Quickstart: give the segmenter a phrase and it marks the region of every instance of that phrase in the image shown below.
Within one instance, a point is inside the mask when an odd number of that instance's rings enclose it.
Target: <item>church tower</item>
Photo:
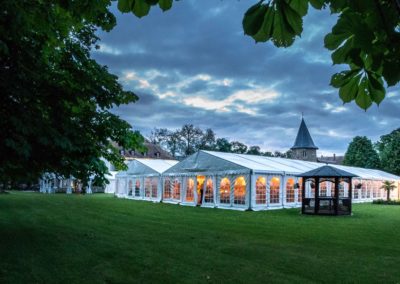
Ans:
[[[319,148],[315,146],[315,145],[303,118],[302,118],[301,122],[296,138],[294,145],[291,149],[293,152],[292,158],[296,159],[301,160],[316,162],[317,162],[317,157],[316,150]]]

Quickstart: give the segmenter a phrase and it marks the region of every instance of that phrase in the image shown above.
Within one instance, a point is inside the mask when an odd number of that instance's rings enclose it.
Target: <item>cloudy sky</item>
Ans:
[[[184,0],[175,3],[172,9],[164,13],[157,7],[152,8],[149,16],[139,19],[132,14],[121,14],[113,7],[118,24],[110,33],[99,33],[101,49],[93,53],[94,58],[100,63],[108,66],[111,72],[117,75],[125,88],[136,93],[141,98],[137,103],[119,107],[113,111],[147,136],[154,127],[176,129],[189,122],[202,128],[212,128],[218,136],[240,141],[248,145],[258,145],[265,151],[286,151],[292,146],[300,123],[302,111],[315,143],[319,148],[318,155],[343,154],[352,138],[357,135],[365,135],[375,142],[380,136],[400,127],[400,92],[398,87],[389,89],[386,98],[378,108],[375,104],[366,112],[358,108],[354,103],[343,105],[336,90],[329,86],[330,76],[346,66],[332,66],[329,52],[323,48],[323,38],[337,20],[326,11],[310,11],[305,20],[303,36],[289,49],[277,48],[270,43],[255,44],[251,38],[243,34],[241,23],[244,12],[256,1],[244,0]]]

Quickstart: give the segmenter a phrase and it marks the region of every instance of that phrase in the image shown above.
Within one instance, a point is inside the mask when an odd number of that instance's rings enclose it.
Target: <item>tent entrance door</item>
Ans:
[[[204,187],[205,176],[197,176],[197,204],[198,206],[202,204],[203,199]]]

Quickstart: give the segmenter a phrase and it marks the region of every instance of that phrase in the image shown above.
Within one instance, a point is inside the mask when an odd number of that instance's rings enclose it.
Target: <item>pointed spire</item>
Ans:
[[[301,148],[310,149],[318,149],[318,147],[316,147],[313,141],[308,129],[306,125],[302,113],[302,118],[301,122],[296,138],[294,145],[291,149],[297,149]]]

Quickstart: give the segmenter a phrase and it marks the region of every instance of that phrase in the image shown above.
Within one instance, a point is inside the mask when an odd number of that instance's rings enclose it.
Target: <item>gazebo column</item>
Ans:
[[[302,193],[302,214],[306,213],[305,212],[305,202],[303,202],[303,201],[306,196],[306,189],[305,191],[306,183],[306,178],[303,177],[302,180],[302,189],[301,187]]]
[[[317,214],[318,214],[320,205],[319,198],[319,192],[320,182],[319,184],[320,179],[321,178],[317,177],[315,179],[315,204],[314,213]]]
[[[335,215],[338,215],[339,198],[339,178],[337,177],[335,177],[334,182],[335,180],[334,193],[334,207]]]

